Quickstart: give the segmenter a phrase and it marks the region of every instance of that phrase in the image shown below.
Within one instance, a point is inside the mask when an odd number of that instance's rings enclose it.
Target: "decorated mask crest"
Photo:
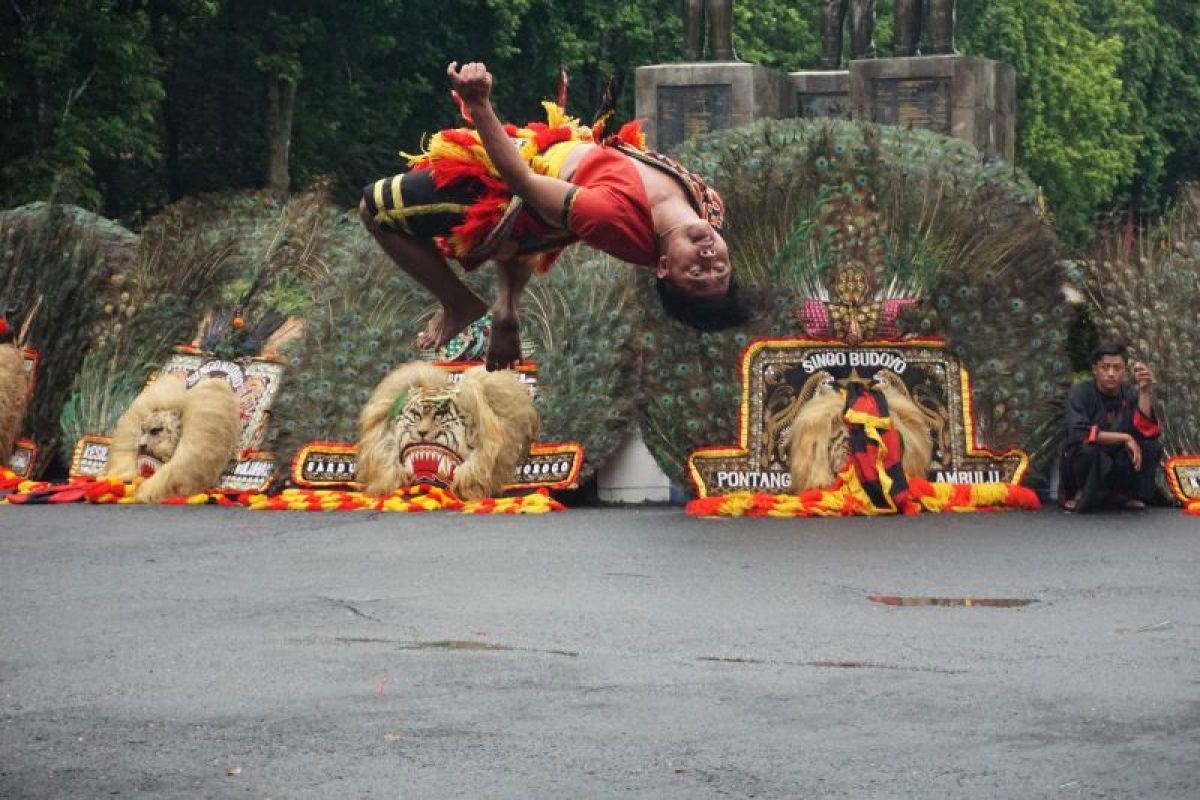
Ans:
[[[507,371],[487,372],[482,366],[467,370],[456,385],[450,374],[426,362],[412,362],[393,371],[376,387],[360,416],[360,436],[357,446],[357,477],[369,493],[381,496],[418,483],[432,483],[448,488],[463,500],[495,496],[512,480],[515,468],[527,454],[539,428],[539,419],[528,392],[516,374]]]

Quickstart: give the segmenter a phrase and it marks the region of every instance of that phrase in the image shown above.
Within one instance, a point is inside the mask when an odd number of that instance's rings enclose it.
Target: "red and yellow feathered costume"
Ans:
[[[647,151],[639,121],[627,124],[615,135],[600,140],[600,127],[586,128],[555,103],[545,102],[547,122],[504,128],[535,173],[557,178],[569,152],[580,145],[598,145],[580,161],[570,180],[574,186],[559,220],[544,220],[513,195],[494,166],[475,130],[467,127],[440,131],[432,137],[423,153],[407,156],[411,171],[375,182],[364,189],[364,199],[378,224],[418,237],[434,238],[444,255],[472,269],[490,258],[503,259],[525,254],[537,258],[537,271],[546,272],[562,248],[578,239],[633,264],[654,265],[659,256],[649,200],[633,159],[651,165],[676,178],[697,211],[720,229],[724,209],[719,195],[699,178],[665,156]]]

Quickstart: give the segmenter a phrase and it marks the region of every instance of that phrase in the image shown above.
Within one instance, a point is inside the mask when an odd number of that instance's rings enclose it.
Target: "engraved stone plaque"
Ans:
[[[683,86],[659,86],[657,97],[657,149],[667,151],[671,150],[687,139],[713,131],[725,129],[731,127],[732,86],[728,84],[711,84]]]
[[[949,135],[951,131],[950,82],[948,78],[937,77],[933,78],[881,78],[874,81],[874,121],[878,123],[934,131]]]
[[[796,92],[796,108],[798,117],[809,119],[828,118],[847,119],[851,118],[852,106],[848,93],[838,93]]]

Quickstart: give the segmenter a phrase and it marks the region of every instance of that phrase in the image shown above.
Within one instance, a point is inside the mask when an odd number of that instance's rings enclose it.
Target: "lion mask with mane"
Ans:
[[[849,453],[849,436],[843,420],[845,397],[835,386],[832,375],[824,374],[811,397],[798,411],[791,426],[789,456],[793,492],[830,487],[835,483],[838,474],[845,466]],[[873,376],[872,387],[881,392],[886,401],[892,424],[899,434],[903,447],[902,465],[905,475],[924,477],[928,472],[932,459],[933,446],[928,419],[913,401],[901,379],[889,370],[881,370]]]
[[[241,433],[238,399],[226,380],[210,378],[189,389],[176,376],[164,375],[145,388],[118,422],[110,449],[109,474],[126,481],[141,477],[147,478],[136,490],[136,499],[146,503],[156,503],[167,497],[193,494],[214,487],[236,451]]]
[[[357,445],[357,479],[369,493],[380,497],[419,481],[444,484],[460,499],[471,500],[498,495],[506,484],[512,483],[515,469],[526,456],[539,428],[539,418],[528,391],[514,372],[505,370],[490,372],[479,366],[463,372],[461,381],[453,384],[450,374],[426,362],[411,362],[391,372],[374,390],[359,419],[360,436]]]
[[[27,401],[28,383],[24,366],[24,359],[21,349],[11,342],[0,344],[0,467],[7,467],[16,440],[19,436]]]

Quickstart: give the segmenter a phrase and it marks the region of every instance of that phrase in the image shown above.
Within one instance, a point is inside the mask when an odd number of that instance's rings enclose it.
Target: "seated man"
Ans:
[[[673,316],[701,330],[715,330],[744,322],[747,315],[737,301],[727,247],[719,231],[724,209],[717,193],[673,161],[636,147],[641,131],[627,125],[620,136],[600,142],[550,104],[551,125],[531,125],[524,132],[501,124],[490,103],[492,77],[482,63],[451,64],[446,72],[474,129],[445,130],[434,136],[424,155],[409,158],[414,167],[407,173],[375,182],[365,189],[359,216],[388,255],[441,302],[441,307],[417,341],[421,348],[439,348],[487,311],[485,303],[465,286],[446,261],[451,256],[471,270],[490,257],[498,266],[498,298],[492,306],[492,328],[486,368],[503,369],[520,361],[519,298],[533,270],[546,270],[559,249],[578,239],[625,261],[654,268],[663,307]]]
[[[1153,376],[1149,368],[1140,362],[1133,363],[1132,372],[1136,388],[1126,384],[1127,356],[1124,346],[1102,345],[1091,354],[1094,379],[1076,383],[1069,393],[1065,407],[1066,442],[1061,461],[1060,497],[1066,510],[1083,512],[1106,505],[1141,510],[1154,494],[1156,472],[1162,455],[1162,446],[1157,440],[1161,430],[1156,420],[1151,399]]]

